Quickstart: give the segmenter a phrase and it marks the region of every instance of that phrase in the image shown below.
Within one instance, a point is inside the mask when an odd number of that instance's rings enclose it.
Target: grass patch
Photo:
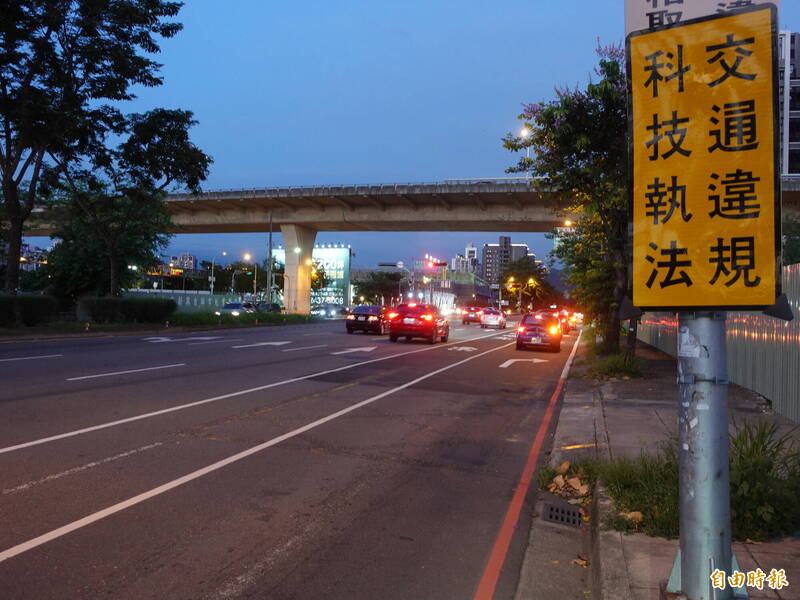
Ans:
[[[780,436],[776,426],[762,419],[754,419],[735,426],[730,438],[730,490],[733,539],[762,541],[777,537],[795,535],[800,528],[800,450],[793,441],[793,431]],[[643,453],[636,459],[617,459],[610,461],[592,461],[570,466],[570,473],[584,474],[591,482],[599,478],[607,488],[616,510],[606,525],[623,532],[640,532],[656,537],[676,538],[679,534],[679,492],[677,440],[663,441],[653,453]],[[555,469],[544,467],[539,472],[540,489],[548,489],[557,473]]]
[[[596,356],[593,364],[587,371],[588,376],[597,379],[627,379],[644,377],[646,372],[644,365],[644,361],[640,358],[626,352],[619,352],[619,353],[606,356]]]

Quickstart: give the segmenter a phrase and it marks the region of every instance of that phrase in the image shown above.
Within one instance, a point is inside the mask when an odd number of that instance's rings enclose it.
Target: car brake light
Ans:
[[[522,326],[521,326],[516,330],[520,333],[525,333],[526,331],[526,327]]]
[[[482,311],[478,311],[477,315],[478,314],[480,316],[481,316],[485,313]]]
[[[400,315],[396,312],[391,312],[388,314],[388,318],[391,320],[396,318]]]
[[[433,315],[429,314],[425,314],[421,316],[421,320],[422,319],[426,321],[432,321],[433,319]]]
[[[462,313],[463,315],[467,315],[468,313],[468,311],[467,310],[463,310]]]
[[[354,320],[356,319],[355,315],[351,314],[350,314],[345,317],[349,320]]]
[[[555,335],[558,334],[559,330],[560,329],[556,326],[551,326],[549,330],[549,331],[551,335]]]

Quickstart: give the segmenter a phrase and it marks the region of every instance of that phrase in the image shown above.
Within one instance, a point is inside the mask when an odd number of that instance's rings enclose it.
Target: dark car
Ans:
[[[470,306],[472,307],[467,307],[462,310],[462,324],[475,323],[480,323],[483,315],[483,309],[480,307]]]
[[[261,303],[257,305],[257,311],[261,312],[280,313],[282,309],[281,308],[280,304],[276,303]]]
[[[546,346],[555,351],[560,351],[562,336],[562,330],[559,317],[550,311],[544,311],[531,314],[526,314],[521,321],[517,331],[516,346],[518,350],[536,346]]]
[[[439,340],[446,343],[449,338],[449,322],[441,315],[436,307],[431,305],[414,303],[400,304],[390,315],[390,341],[396,342],[399,337],[404,337],[409,340],[415,337],[423,338],[432,344]]]
[[[383,334],[389,332],[389,321],[388,317],[390,309],[384,306],[370,305],[361,305],[355,307],[346,318],[346,330],[349,335],[357,331],[370,332],[378,334]]]

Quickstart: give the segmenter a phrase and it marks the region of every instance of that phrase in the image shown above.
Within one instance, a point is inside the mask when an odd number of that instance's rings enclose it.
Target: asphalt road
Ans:
[[[453,323],[449,344],[390,343],[386,336],[346,335],[342,321],[310,325],[234,330],[169,337],[119,337],[0,345],[0,595],[4,600],[30,598],[196,599],[251,598],[288,599],[474,599],[531,448],[576,336],[565,337],[561,353],[514,350],[514,328],[496,332]],[[494,598],[513,598],[528,528],[525,508],[502,564]],[[503,363],[519,358],[540,360],[535,362]]]

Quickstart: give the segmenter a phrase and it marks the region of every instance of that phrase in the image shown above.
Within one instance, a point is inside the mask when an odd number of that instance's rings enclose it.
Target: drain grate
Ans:
[[[543,520],[550,522],[577,527],[580,527],[582,523],[582,518],[580,513],[577,509],[558,506],[544,502],[543,507]]]

